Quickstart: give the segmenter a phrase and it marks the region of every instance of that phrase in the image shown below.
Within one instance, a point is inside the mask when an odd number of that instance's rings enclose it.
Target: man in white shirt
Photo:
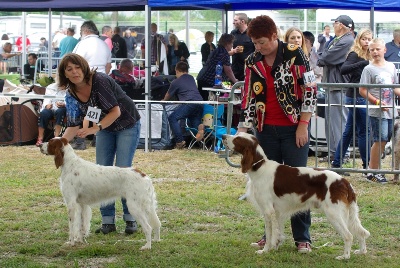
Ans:
[[[96,68],[98,72],[102,72],[108,74],[111,69],[111,52],[109,48],[106,43],[99,38],[99,33],[96,26],[93,21],[85,21],[81,27],[81,40],[76,46],[73,51],[73,53],[79,54],[87,60],[89,65],[91,69]]]
[[[54,56],[57,57],[61,56],[60,55],[60,51],[59,47],[61,40],[62,40],[67,36],[64,33],[64,29],[60,29],[56,31],[52,41],[52,46],[55,52]]]

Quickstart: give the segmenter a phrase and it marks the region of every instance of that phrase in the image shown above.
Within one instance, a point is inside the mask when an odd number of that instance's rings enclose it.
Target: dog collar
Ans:
[[[256,162],[252,164],[252,168],[253,167],[263,161],[265,161],[265,159],[263,158],[261,159]]]

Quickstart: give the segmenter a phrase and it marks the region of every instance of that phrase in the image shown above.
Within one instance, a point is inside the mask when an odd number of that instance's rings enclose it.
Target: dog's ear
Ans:
[[[63,165],[63,161],[64,155],[63,148],[65,145],[65,141],[68,145],[68,140],[64,138],[60,138],[62,139],[53,139],[49,141],[48,146],[48,152],[53,155],[54,155],[54,159],[55,163],[57,169],[61,166]]]
[[[61,140],[64,145],[64,146],[68,144],[69,143],[67,139],[62,137]]]
[[[246,172],[252,168],[252,164],[254,159],[254,154],[251,149],[251,147],[245,147],[243,150],[241,164],[242,173],[248,173]]]

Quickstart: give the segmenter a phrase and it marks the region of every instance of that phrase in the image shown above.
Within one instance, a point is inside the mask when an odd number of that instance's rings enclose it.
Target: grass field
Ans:
[[[67,211],[60,192],[58,179],[60,171],[55,168],[52,157],[43,155],[34,146],[12,147],[1,147],[0,162],[0,267],[275,267],[400,267],[400,186],[395,184],[379,185],[366,182],[358,173],[348,178],[357,191],[361,222],[372,234],[367,241],[368,255],[351,255],[350,260],[339,261],[334,258],[342,254],[343,242],[322,213],[312,211],[312,227],[313,251],[307,255],[301,255],[296,252],[290,230],[290,224],[287,220],[285,231],[287,238],[280,250],[259,256],[249,245],[259,239],[263,232],[262,219],[248,202],[237,200],[244,192],[246,180],[239,170],[228,165],[225,160],[210,152],[197,150],[181,150],[159,151],[148,153],[138,150],[134,159],[134,166],[152,177],[158,199],[158,214],[162,224],[161,241],[153,244],[152,250],[143,252],[138,249],[144,244],[144,235],[140,228],[137,234],[125,236],[120,202],[117,202],[117,232],[108,235],[94,234],[94,230],[100,226],[101,220],[98,208],[93,208],[91,233],[87,240],[88,244],[71,247],[64,244],[68,238],[68,222]],[[87,160],[94,161],[94,148],[76,152]],[[231,160],[239,163],[239,157],[234,155]],[[315,163],[310,157],[310,166]]]

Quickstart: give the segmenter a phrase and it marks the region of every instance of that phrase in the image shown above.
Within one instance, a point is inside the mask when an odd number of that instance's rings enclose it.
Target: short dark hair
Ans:
[[[250,38],[258,39],[264,37],[270,39],[272,38],[273,34],[278,34],[278,32],[277,27],[274,21],[271,17],[265,15],[261,15],[251,20],[248,26],[247,33]]]
[[[176,70],[184,73],[188,73],[189,67],[189,66],[186,62],[182,61],[180,61],[176,64],[175,68]]]
[[[33,57],[31,58],[37,59],[37,57],[38,59],[37,54],[33,53],[29,53],[28,56],[29,57]]]
[[[218,45],[220,46],[224,46],[228,44],[233,43],[234,39],[234,36],[231,34],[225,33],[223,34],[222,34],[218,41]]]
[[[120,69],[121,67],[125,67],[129,68],[133,67],[133,62],[129,59],[123,59],[120,63]]]
[[[69,27],[71,28],[67,28],[67,31],[73,34],[75,34],[75,28]]]
[[[97,34],[98,36],[99,32],[95,24],[92,20],[87,21],[83,22],[82,27],[81,25],[81,30],[85,30],[93,34]]]
[[[312,47],[315,41],[315,37],[312,33],[308,31],[304,31],[303,34],[304,38],[310,41],[311,45]]]

